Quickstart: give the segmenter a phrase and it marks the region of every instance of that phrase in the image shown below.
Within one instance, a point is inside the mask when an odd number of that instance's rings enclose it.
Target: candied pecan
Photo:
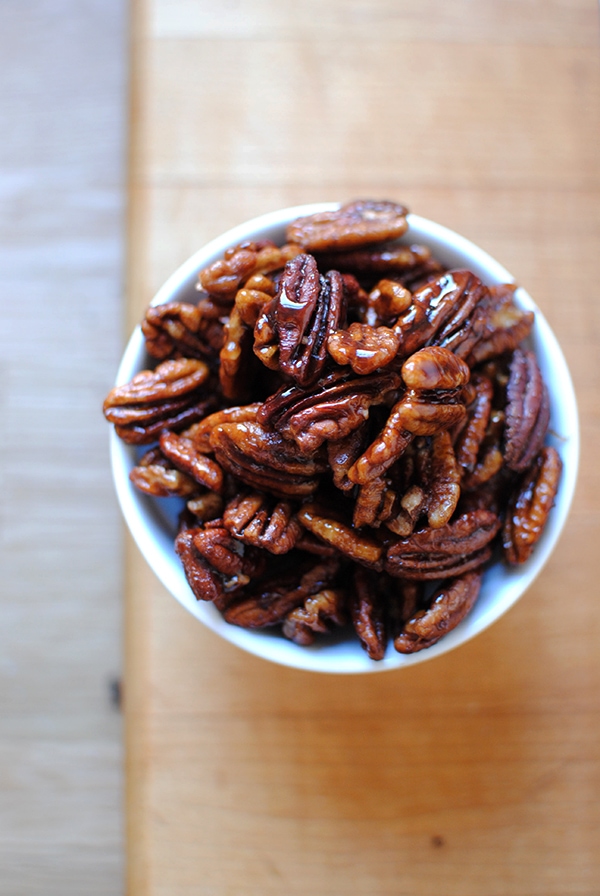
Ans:
[[[248,544],[265,549],[274,554],[285,554],[293,548],[304,531],[294,514],[294,509],[288,501],[275,502],[263,493],[253,492],[239,495],[230,500],[223,513],[223,521],[225,526],[234,537]]]
[[[562,470],[562,461],[554,447],[543,447],[519,484],[511,498],[507,510],[503,530],[503,548],[505,558],[510,565],[517,565],[523,563],[529,558],[545,527],[551,509],[554,503]]]
[[[391,579],[393,585],[387,589],[390,637],[395,640],[401,633],[406,623],[412,618],[424,607],[425,583],[420,581],[397,579]]]
[[[191,426],[184,434],[193,441],[196,448],[200,453],[209,454],[213,451],[210,442],[210,437],[214,428],[224,423],[242,423],[255,421],[257,413],[262,404],[258,402],[249,405],[229,407],[213,413]]]
[[[408,228],[406,217],[408,210],[398,203],[387,201],[360,200],[345,204],[335,210],[315,214],[297,219],[289,224],[286,231],[286,240],[300,245],[307,251],[326,251],[334,249],[344,249],[363,246],[400,237]]]
[[[493,391],[493,386],[490,380],[481,374],[476,373],[470,378],[476,393],[474,399],[467,408],[467,419],[466,424],[459,434],[455,444],[455,450],[457,461],[462,470],[471,473],[475,468],[480,448],[487,430],[492,407]]]
[[[350,594],[348,602],[351,620],[362,647],[371,659],[378,661],[384,659],[387,642],[387,637],[384,599],[380,589],[380,576],[370,570],[357,567],[354,573],[354,589]]]
[[[167,497],[172,496],[187,497],[197,492],[197,483],[190,476],[171,465],[159,448],[155,447],[146,452],[129,474],[130,481],[142,492],[157,497]]]
[[[408,579],[425,580],[460,574],[483,565],[491,556],[490,543],[500,529],[500,521],[496,514],[486,510],[477,510],[465,514],[442,527],[435,529],[429,528],[418,530],[408,537],[399,540],[388,547],[385,562],[385,569],[391,575]]]
[[[283,623],[282,632],[285,637],[302,646],[309,646],[315,641],[315,633],[328,633],[331,629],[331,624],[342,626],[346,624],[345,601],[345,592],[340,590],[326,589],[308,597],[305,601],[304,605],[293,610],[288,614]]]
[[[395,280],[387,279],[381,279],[368,294],[364,312],[364,322],[374,327],[383,326],[391,327],[397,320],[400,315],[407,311],[412,302],[412,294],[403,284]]]
[[[151,356],[160,360],[172,357],[181,357],[214,360],[218,354],[223,342],[223,327],[220,318],[221,311],[209,300],[204,300],[197,305],[181,302],[171,302],[149,307],[141,324],[141,328],[145,338],[146,349]]]
[[[489,287],[491,300],[487,311],[484,329],[466,359],[470,366],[474,365],[515,349],[523,339],[527,337],[531,331],[534,320],[534,313],[522,311],[514,304],[514,293],[516,289],[516,284],[503,284]]]
[[[115,431],[127,443],[142,444],[154,441],[164,429],[181,429],[203,416],[214,399],[202,398],[202,387],[208,379],[209,371],[205,363],[196,359],[179,359],[162,362],[155,370],[145,370],[135,375],[129,383],[113,388],[104,402],[104,413],[106,418],[115,425]]]
[[[418,244],[402,245],[396,242],[368,248],[333,252],[318,255],[318,263],[324,267],[330,267],[340,271],[361,274],[406,274],[420,268],[425,263],[431,259],[431,252],[427,247]]]
[[[244,243],[226,250],[223,258],[215,262],[199,273],[199,285],[217,302],[227,304],[232,302],[238,289],[246,283],[252,275],[272,272],[284,267],[285,263],[301,251],[300,247],[292,245],[278,247],[270,240]]]
[[[315,451],[327,440],[336,441],[345,437],[363,424],[369,415],[369,407],[387,403],[400,384],[400,375],[392,371],[378,373],[358,378],[346,370],[336,370],[319,381],[310,392],[296,386],[284,387],[267,399],[258,413],[257,418],[264,425],[273,427],[288,439],[295,440],[302,451]]]
[[[397,354],[400,343],[400,337],[391,329],[381,326],[376,328],[369,325],[354,322],[346,329],[336,331],[329,336],[327,346],[329,353],[339,365],[349,365],[356,374],[365,375],[375,372],[379,368],[384,367],[393,361]]]
[[[381,569],[381,560],[383,552],[383,547],[373,539],[354,530],[351,526],[339,519],[338,515],[313,503],[306,503],[299,509],[297,516],[299,521],[308,530],[328,544],[332,545],[342,554],[366,566]]]
[[[387,423],[377,438],[367,449],[348,472],[349,479],[360,486],[380,477],[404,452],[414,435],[431,435],[454,425],[463,418],[465,414],[463,386],[468,382],[470,373],[466,364],[446,349],[436,346],[419,350],[405,362],[402,368],[402,377],[408,388],[400,400],[391,410]]]
[[[445,431],[433,436],[423,448],[423,463],[425,467],[422,474],[427,494],[427,509],[428,523],[431,528],[440,528],[448,523],[456,508],[460,495],[460,473],[454,452],[449,433]]]
[[[340,561],[336,556],[316,562],[312,560],[298,564],[295,573],[287,572],[257,583],[251,593],[245,595],[228,606],[224,614],[227,622],[246,628],[261,628],[281,623],[290,612],[305,603],[306,599],[332,587],[340,571]]]
[[[507,386],[507,398],[504,455],[506,465],[515,472],[523,472],[530,464],[539,451],[543,444],[549,424],[550,414],[549,396],[534,354],[517,349],[514,354],[510,367],[510,376]]]
[[[442,274],[413,293],[411,306],[398,319],[394,328],[401,338],[400,354],[408,356],[427,345],[434,344],[447,348],[462,357],[466,356],[483,331],[489,299],[489,289],[472,273],[465,270],[454,270]]]
[[[302,254],[286,264],[277,295],[259,314],[254,331],[254,352],[270,369],[279,369],[301,386],[310,386],[321,374],[327,358],[327,341],[330,334],[345,323],[347,301],[345,283],[339,271],[332,271],[320,276],[314,256]]]
[[[224,596],[224,591],[221,578],[217,572],[211,569],[205,560],[196,550],[193,543],[194,534],[197,530],[193,528],[185,528],[180,531],[175,540],[175,549],[182,563],[185,575],[192,591],[197,600],[204,600],[220,604]]]
[[[482,572],[470,571],[443,584],[434,595],[429,609],[420,611],[405,623],[402,631],[394,640],[394,647],[399,653],[410,654],[431,647],[462,621],[472,608],[479,594],[482,578]]]
[[[290,442],[286,441],[279,433],[266,430],[258,422],[234,423],[221,424],[213,428],[210,438],[211,446],[220,465],[248,485],[284,497],[300,497],[310,495],[318,488],[319,475],[327,469],[325,460],[316,456],[301,455]]]
[[[376,528],[391,517],[394,511],[397,496],[388,479],[381,477],[359,487],[357,492],[353,515],[353,526],[359,528],[366,525]]]
[[[198,483],[215,492],[221,492],[223,488],[223,472],[220,466],[214,460],[199,452],[196,448],[193,440],[183,434],[178,434],[170,432],[163,432],[159,439],[159,444],[163,453],[177,468],[190,476]]]

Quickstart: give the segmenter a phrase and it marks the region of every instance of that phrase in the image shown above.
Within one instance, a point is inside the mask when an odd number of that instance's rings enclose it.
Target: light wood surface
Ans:
[[[118,710],[111,702],[111,686],[121,671],[122,526],[110,476],[106,424],[101,415],[102,396],[112,385],[121,346],[126,121],[127,9],[123,0],[9,0],[0,4],[0,288],[2,312],[0,326],[0,893],[4,896],[115,896],[122,891],[122,724]]]
[[[231,0],[218,5],[188,0],[135,0],[130,196],[128,317],[131,327],[166,276],[206,240],[252,216],[294,203],[373,196],[404,200],[413,211],[454,228],[492,252],[534,296],[560,340],[575,379],[582,421],[583,450],[579,485],[570,521],[547,568],[518,605],[490,629],[457,651],[410,669],[359,678],[316,675],[281,668],[246,655],[203,628],[164,591],[130,543],[127,550],[126,701],[128,892],[134,896],[313,894],[400,896],[597,896],[600,878],[600,664],[597,583],[600,571],[600,483],[595,456],[599,432],[598,304],[596,295],[600,186],[598,161],[599,75],[597,5],[593,2],[410,2]]]

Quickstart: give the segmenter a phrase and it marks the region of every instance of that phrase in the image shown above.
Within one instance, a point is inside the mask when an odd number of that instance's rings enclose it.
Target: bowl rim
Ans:
[[[525,592],[544,567],[562,532],[573,500],[579,463],[579,423],[576,397],[568,367],[557,339],[541,311],[526,290],[519,286],[514,294],[518,306],[535,312],[534,337],[537,355],[541,346],[546,363],[544,378],[560,382],[560,394],[550,389],[554,415],[559,409],[563,432],[558,434],[556,443],[564,462],[560,488],[546,528],[531,558],[516,570],[502,566],[503,601],[492,600],[488,610],[474,615],[481,596],[470,614],[451,632],[430,648],[411,655],[398,654],[389,644],[384,661],[371,661],[354,638],[348,655],[349,640],[342,637],[309,647],[299,647],[277,633],[241,629],[225,622],[213,605],[196,601],[184,577],[180,562],[174,550],[172,535],[167,538],[163,519],[156,513],[157,500],[140,493],[129,481],[129,471],[134,464],[136,449],[121,442],[111,426],[110,451],[112,475],[120,508],[128,528],[144,559],[170,594],[195,617],[215,633],[249,653],[282,665],[302,670],[335,674],[361,674],[402,668],[433,659],[469,641],[506,613]],[[266,231],[279,230],[294,218],[337,209],[341,202],[324,202],[283,208],[249,220],[225,232],[198,250],[173,272],[156,293],[150,304],[155,305],[174,300],[175,295],[195,288],[198,271],[217,258],[228,248]],[[490,282],[515,282],[514,277],[496,260],[473,242],[445,226],[420,216],[408,214],[409,228],[402,241],[428,244],[438,256],[445,252],[470,258],[467,267]],[[118,368],[116,385],[128,382],[134,373],[144,368],[141,358],[146,358],[146,364],[155,364],[146,356],[143,336],[139,324],[129,339]],[[483,583],[491,590],[490,575],[498,562],[486,570]]]

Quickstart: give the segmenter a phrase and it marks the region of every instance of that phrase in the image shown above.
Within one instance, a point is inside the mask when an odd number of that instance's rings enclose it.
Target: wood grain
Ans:
[[[128,823],[128,891],[136,896],[192,894],[429,894],[505,896],[593,896],[600,876],[598,717],[600,670],[595,583],[599,573],[600,483],[593,454],[598,434],[597,304],[593,295],[599,227],[597,8],[592,2],[511,4],[350,2],[284,4],[259,0],[224,3],[220,8],[184,0],[140,0],[133,6],[136,42],[130,195],[128,315],[132,324],[167,275],[205,241],[249,217],[289,204],[370,195],[405,200],[412,210],[456,229],[498,257],[537,300],[561,341],[575,380],[582,418],[583,449],[580,482],[571,518],[552,560],[521,602],[497,624],[458,651],[414,668],[367,677],[318,676],[277,667],[242,653],[197,624],[163,589],[130,544],[127,558],[126,687]]]

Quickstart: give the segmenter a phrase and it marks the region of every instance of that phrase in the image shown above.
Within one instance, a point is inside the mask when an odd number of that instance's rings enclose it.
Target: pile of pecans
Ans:
[[[338,626],[352,626],[369,657],[382,660],[389,640],[400,653],[412,653],[433,645],[463,619],[477,599],[484,569],[496,552],[510,565],[526,562],[543,530],[557,491],[562,465],[556,450],[544,445],[550,417],[549,396],[534,354],[520,345],[531,331],[534,316],[514,304],[514,283],[488,287],[469,270],[445,270],[427,247],[398,242],[407,229],[407,209],[391,201],[355,201],[333,211],[302,217],[289,225],[283,247],[266,240],[237,245],[199,274],[199,303],[172,302],[149,308],[142,325],[148,353],[158,364],[111,391],[104,404],[105,415],[125,443],[149,446],[130,475],[134,484],[149,496],[178,496],[185,501],[175,546],[195,598],[213,602],[229,623],[254,629],[277,625],[295,644],[306,645]]]

